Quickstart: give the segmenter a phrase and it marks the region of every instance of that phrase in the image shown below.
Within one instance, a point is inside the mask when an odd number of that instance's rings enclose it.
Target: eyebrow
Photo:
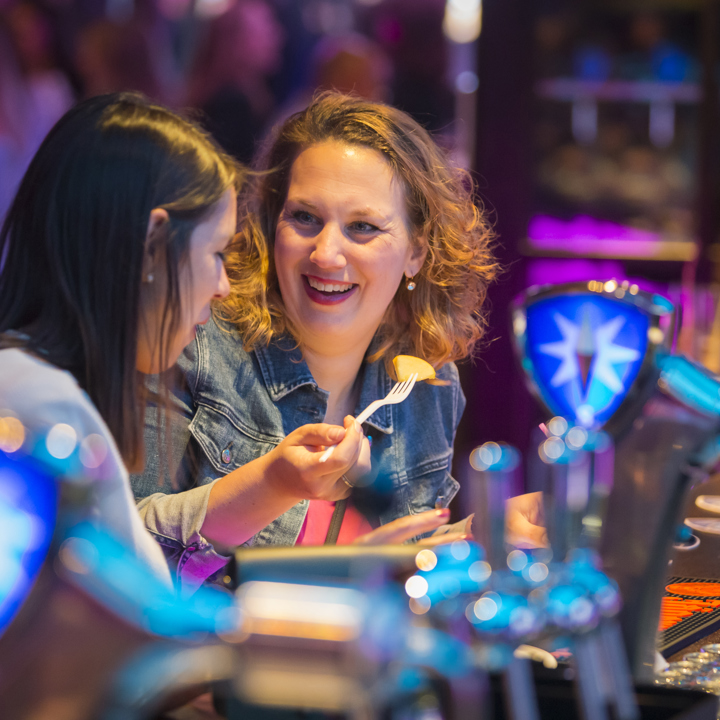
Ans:
[[[370,208],[363,208],[365,209],[353,210],[352,214],[358,217],[369,217],[382,220],[386,222],[390,219],[385,214],[378,210],[374,210]],[[288,197],[287,201],[296,204],[304,206],[317,211],[319,207],[311,201],[300,198],[294,198]]]

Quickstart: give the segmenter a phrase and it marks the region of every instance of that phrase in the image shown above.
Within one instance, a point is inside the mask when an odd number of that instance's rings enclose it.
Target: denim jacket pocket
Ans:
[[[437,501],[441,502],[443,507],[447,506],[456,494],[459,488],[459,483],[450,475],[449,468],[452,455],[448,453],[447,457],[438,457],[424,463],[411,471],[408,475],[408,480],[404,490],[407,492],[408,508],[412,514],[435,508]]]
[[[283,439],[267,435],[261,442],[256,432],[252,436],[233,419],[230,414],[200,403],[190,425],[190,431],[204,452],[206,457],[216,471],[222,476],[265,454],[274,448]]]

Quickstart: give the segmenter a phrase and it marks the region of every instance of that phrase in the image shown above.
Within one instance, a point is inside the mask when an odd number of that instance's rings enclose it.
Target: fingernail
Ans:
[[[450,510],[446,508],[442,508],[444,509],[439,509],[435,511],[437,516],[440,517],[449,517],[450,513]]]
[[[328,432],[328,438],[335,441],[339,441],[342,440],[345,434],[345,429],[338,427],[332,427]]]
[[[354,425],[356,432],[360,433],[361,434],[363,433],[362,426],[356,421],[354,421]]]

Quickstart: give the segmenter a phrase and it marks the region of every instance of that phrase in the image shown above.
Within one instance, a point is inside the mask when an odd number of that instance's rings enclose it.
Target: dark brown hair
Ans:
[[[144,400],[136,366],[141,274],[146,235],[151,209],[164,208],[169,214],[162,250],[168,281],[162,337],[158,339],[162,363],[180,321],[179,268],[187,259],[189,240],[194,227],[210,212],[229,187],[239,184],[240,170],[194,124],[136,94],[122,93],[94,97],[75,106],[55,125],[32,160],[0,231],[0,333],[14,331],[30,338],[19,343],[74,375],[106,422],[129,469],[139,470],[143,461]]]

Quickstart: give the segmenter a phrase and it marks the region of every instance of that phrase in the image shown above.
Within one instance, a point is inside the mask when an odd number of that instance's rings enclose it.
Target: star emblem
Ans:
[[[559,387],[578,378],[584,391],[588,389],[590,382],[597,380],[613,393],[617,394],[625,390],[622,380],[618,375],[615,365],[632,362],[640,357],[638,350],[613,343],[625,322],[625,317],[616,316],[593,330],[587,313],[583,311],[580,326],[556,312],[553,319],[562,336],[562,340],[540,345],[538,351],[562,361],[550,381],[552,387]]]

